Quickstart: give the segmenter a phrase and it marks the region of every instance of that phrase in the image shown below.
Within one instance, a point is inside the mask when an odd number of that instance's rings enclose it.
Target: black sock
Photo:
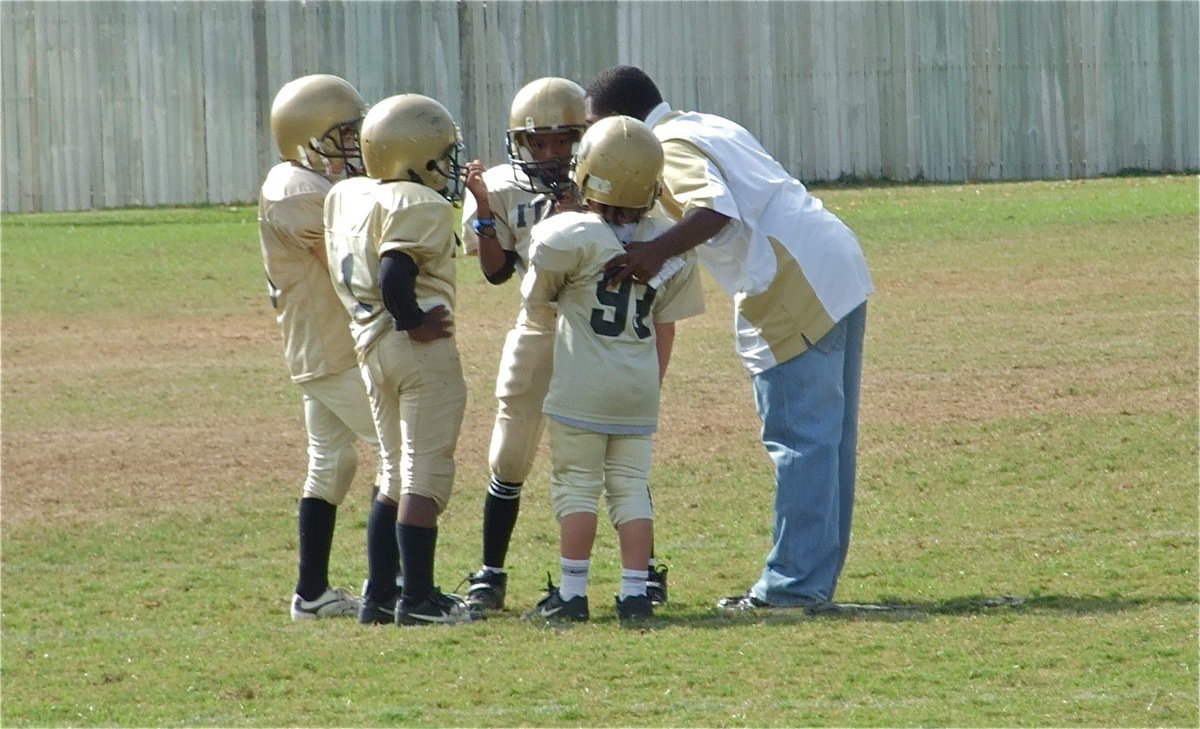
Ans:
[[[398,578],[402,573],[402,568],[398,548],[397,549],[395,570],[395,574]],[[371,499],[371,504],[374,504],[377,500],[378,495],[380,491],[380,488],[377,484],[372,486]],[[398,505],[392,509],[398,512]]]
[[[397,522],[395,529],[396,539],[400,546],[404,577],[403,601],[405,605],[414,607],[424,600],[433,590],[434,564],[438,527],[421,527]]]
[[[328,565],[336,519],[337,507],[322,499],[313,497],[307,497],[300,500],[298,517],[299,573],[296,589],[296,593],[306,600],[316,600],[328,587]]]
[[[383,605],[391,605],[396,598],[395,574],[399,556],[399,547],[397,543],[396,524],[398,509],[396,504],[386,504],[377,500],[373,503],[368,518],[367,530],[368,594],[372,600]]]
[[[483,564],[492,567],[500,568],[504,566],[513,530],[519,514],[521,483],[508,483],[497,480],[493,477],[489,483],[487,495],[485,499],[483,519]]]

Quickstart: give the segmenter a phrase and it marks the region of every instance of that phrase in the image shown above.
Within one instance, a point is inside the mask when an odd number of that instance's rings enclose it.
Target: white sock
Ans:
[[[589,577],[590,559],[578,560],[569,559],[560,557],[561,578],[559,591],[563,600],[569,600],[577,596],[586,596]]]
[[[622,568],[622,573],[619,597],[623,599],[630,596],[641,596],[646,594],[646,587],[648,576],[648,570],[635,570]]]
[[[499,574],[505,574],[505,569],[501,567],[494,567],[484,564],[482,567],[482,571],[486,573]]]

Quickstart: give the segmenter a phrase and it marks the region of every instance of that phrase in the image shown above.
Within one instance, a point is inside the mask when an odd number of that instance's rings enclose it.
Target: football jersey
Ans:
[[[676,220],[693,208],[709,208],[731,219],[721,232],[695,249],[700,260],[735,303],[736,350],[752,375],[799,355],[831,329],[833,325],[865,301],[874,288],[859,241],[853,232],[766,152],[754,136],[736,123],[715,115],[673,111],[664,102],[649,113],[646,121],[663,145],[665,156],[662,205]]]
[[[391,251],[400,251],[411,257],[418,267],[415,289],[417,304],[426,311],[439,304],[453,312],[455,292],[455,211],[452,205],[437,192],[421,184],[405,181],[385,182],[359,177],[336,183],[327,197],[324,210],[326,244],[331,274],[339,298],[352,319],[350,327],[357,350],[364,351],[381,335],[394,328],[394,320],[384,305],[379,278],[379,263],[382,255]]]
[[[523,276],[528,267],[530,240],[530,232],[535,224],[546,218],[554,209],[554,199],[552,195],[530,192],[518,186],[514,170],[509,163],[488,168],[482,176],[487,187],[490,212],[496,223],[497,238],[502,249],[516,252],[519,259],[516,265],[517,276]],[[478,237],[471,224],[477,219],[477,205],[473,195],[466,194],[463,201],[463,235],[464,251],[469,255],[478,255]]]
[[[269,291],[283,338],[285,359],[292,381],[300,383],[345,370],[355,365],[354,344],[348,329],[349,319],[332,286],[328,270],[320,257],[324,249],[322,207],[332,183],[322,175],[290,163],[281,163],[270,170],[261,188],[258,211],[260,245]]]
[[[558,312],[553,373],[542,411],[572,424],[606,432],[649,433],[656,431],[659,402],[659,368],[654,340],[654,323],[674,321],[703,312],[703,292],[692,262],[656,290],[628,279],[617,288],[609,288],[604,281],[605,264],[625,249],[608,224],[594,213],[562,212],[538,224],[532,232],[531,268],[522,281],[522,293],[527,306],[557,301]],[[647,241],[670,227],[670,220],[643,218],[632,238]]]

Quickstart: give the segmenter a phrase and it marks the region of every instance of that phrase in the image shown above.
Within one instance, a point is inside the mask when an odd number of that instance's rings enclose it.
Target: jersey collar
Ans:
[[[667,102],[662,102],[651,110],[647,115],[645,119],[646,125],[652,128],[662,121],[665,116],[671,112],[671,108]]]

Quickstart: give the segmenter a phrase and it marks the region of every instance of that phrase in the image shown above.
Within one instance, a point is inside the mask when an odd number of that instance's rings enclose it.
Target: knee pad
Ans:
[[[544,429],[545,419],[540,410],[542,404],[539,399],[535,404],[536,410],[527,408],[525,412],[519,413],[505,406],[503,401],[496,417],[489,447],[489,468],[495,479],[509,483],[525,482],[531,470]]]
[[[647,483],[640,479],[625,479],[610,476],[607,493],[607,505],[609,517],[614,527],[636,519],[653,519],[653,509]]]
[[[336,506],[341,504],[349,490],[356,472],[358,459],[354,445],[350,444],[331,454],[310,454],[309,468],[304,490],[304,497],[316,497]]]
[[[599,500],[603,487],[600,483],[592,487],[556,485],[551,486],[551,503],[556,519],[560,519],[570,514],[585,512],[595,514],[598,509]]]

